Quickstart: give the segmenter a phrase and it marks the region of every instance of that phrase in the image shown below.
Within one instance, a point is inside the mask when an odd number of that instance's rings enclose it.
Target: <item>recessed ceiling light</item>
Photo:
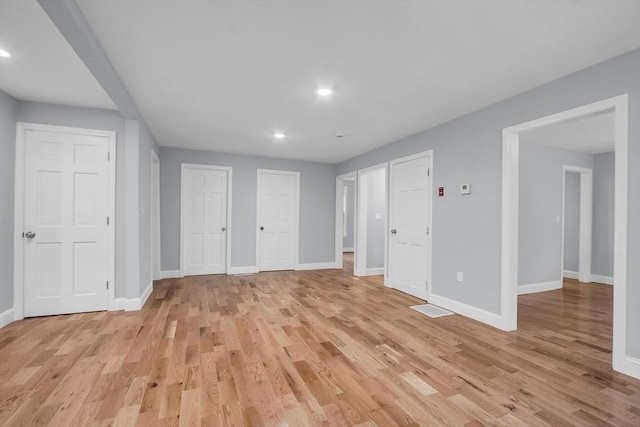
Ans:
[[[277,139],[284,139],[286,135],[285,134],[280,132],[275,132],[273,136]]]
[[[326,88],[319,88],[316,92],[318,95],[323,96],[328,96],[332,94],[333,93],[332,89],[328,88],[324,87]]]
[[[11,57],[12,56],[11,53],[3,49],[0,49],[0,57],[7,58]]]

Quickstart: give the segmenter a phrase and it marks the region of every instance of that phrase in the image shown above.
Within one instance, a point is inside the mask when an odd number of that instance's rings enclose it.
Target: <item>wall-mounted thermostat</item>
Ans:
[[[461,184],[460,187],[460,194],[462,195],[466,195],[470,194],[471,190],[470,189],[470,184]]]

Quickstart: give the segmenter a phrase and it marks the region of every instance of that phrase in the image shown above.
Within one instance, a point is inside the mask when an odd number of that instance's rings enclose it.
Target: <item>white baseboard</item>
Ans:
[[[354,248],[353,247],[349,247],[347,248],[343,248],[343,253],[346,252],[354,252]]]
[[[518,295],[530,294],[534,293],[550,291],[560,289],[563,287],[562,281],[557,280],[554,281],[539,283],[524,285],[518,285]]]
[[[564,278],[575,279],[577,280],[579,275],[579,273],[574,271],[564,270],[563,272],[563,276]]]
[[[370,268],[366,269],[366,274],[367,276],[376,275],[383,275],[384,273],[384,268]]]
[[[312,263],[298,264],[295,270],[301,271],[308,270],[334,269],[338,268],[336,263],[334,262],[326,262],[322,263]]]
[[[153,290],[153,282],[151,282],[144,290],[140,298],[115,298],[115,304],[113,310],[136,311],[141,310],[142,306],[143,307]]]
[[[14,310],[15,309],[11,308],[1,313],[0,314],[0,329],[6,326],[11,323],[15,320],[15,315]]]
[[[180,270],[166,270],[160,272],[160,278],[163,279],[178,278],[182,278],[181,273],[180,275]]]
[[[635,378],[640,379],[640,359],[630,356],[626,356],[624,362],[624,374],[631,376]]]
[[[479,308],[431,293],[430,297],[428,298],[428,302],[456,313],[464,316],[503,330],[507,330],[504,326],[502,316]]]
[[[239,266],[237,267],[231,267],[227,274],[231,275],[242,274],[253,274],[258,272],[258,270],[257,266]]]
[[[594,282],[600,284],[613,285],[614,281],[613,277],[607,276],[596,275],[592,274],[591,277],[591,282]]]

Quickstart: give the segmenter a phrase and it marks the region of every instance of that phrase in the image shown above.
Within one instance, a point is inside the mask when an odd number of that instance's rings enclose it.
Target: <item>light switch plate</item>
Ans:
[[[461,184],[460,187],[460,194],[462,195],[466,195],[470,194],[471,190],[470,189],[470,184]]]

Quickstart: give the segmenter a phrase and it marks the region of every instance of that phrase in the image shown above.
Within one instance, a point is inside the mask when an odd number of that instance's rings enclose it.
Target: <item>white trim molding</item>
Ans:
[[[613,277],[600,275],[591,274],[590,278],[590,282],[592,283],[609,285],[613,285],[614,283],[614,279]]]
[[[13,308],[8,309],[4,311],[5,312],[0,313],[0,329],[6,326],[11,323],[15,320],[15,313]]]
[[[628,210],[628,166],[629,148],[628,93],[617,96],[503,129],[502,169],[501,288],[501,316],[505,331],[517,329],[518,263],[518,203],[519,181],[519,155],[520,133],[545,126],[612,110],[615,115],[615,149],[614,270],[612,369],[630,375],[633,364],[627,364],[627,289],[628,285],[627,268]]]
[[[635,378],[640,379],[640,359],[630,356],[626,356],[624,362],[624,372],[628,375]]]
[[[562,289],[563,285],[562,281],[555,280],[557,281],[552,281],[518,286],[518,295],[522,295],[543,292],[555,290]]]
[[[320,270],[327,269],[340,269],[335,262],[322,262],[320,263],[307,263],[299,264],[295,267],[297,271]]]
[[[354,247],[343,247],[342,252],[345,253],[354,252]]]
[[[494,313],[460,302],[444,297],[435,294],[431,291],[428,301],[430,303],[454,312],[457,314],[462,315],[497,328],[503,329],[502,318],[499,314]]]
[[[160,272],[160,278],[163,279],[167,279],[180,278],[184,277],[181,274],[180,270],[164,270]]]
[[[563,270],[563,278],[574,279],[578,280],[578,272],[566,270]]]
[[[116,242],[115,232],[118,221],[116,214],[116,179],[117,145],[116,132],[110,131],[33,123],[17,122],[16,127],[15,158],[14,230],[14,278],[13,282],[14,298],[13,302],[14,320],[24,319],[24,241],[22,234],[24,227],[24,207],[25,141],[25,133],[29,130],[97,136],[107,138],[109,158],[108,165],[108,200],[107,215],[111,220],[108,228],[107,247],[107,279],[110,285],[107,291],[107,310],[117,310],[117,305],[115,295],[116,282],[115,265],[116,250],[115,246]]]
[[[134,311],[141,310],[151,294],[153,290],[153,282],[151,282],[143,291],[141,296],[138,298],[118,298],[115,300],[116,306],[115,310]]]
[[[239,266],[231,267],[228,273],[228,274],[232,275],[249,274],[253,274],[258,273],[258,267],[255,265],[251,266]]]
[[[384,275],[385,271],[385,268],[383,267],[381,268],[367,268],[365,272],[365,276],[380,275]]]

